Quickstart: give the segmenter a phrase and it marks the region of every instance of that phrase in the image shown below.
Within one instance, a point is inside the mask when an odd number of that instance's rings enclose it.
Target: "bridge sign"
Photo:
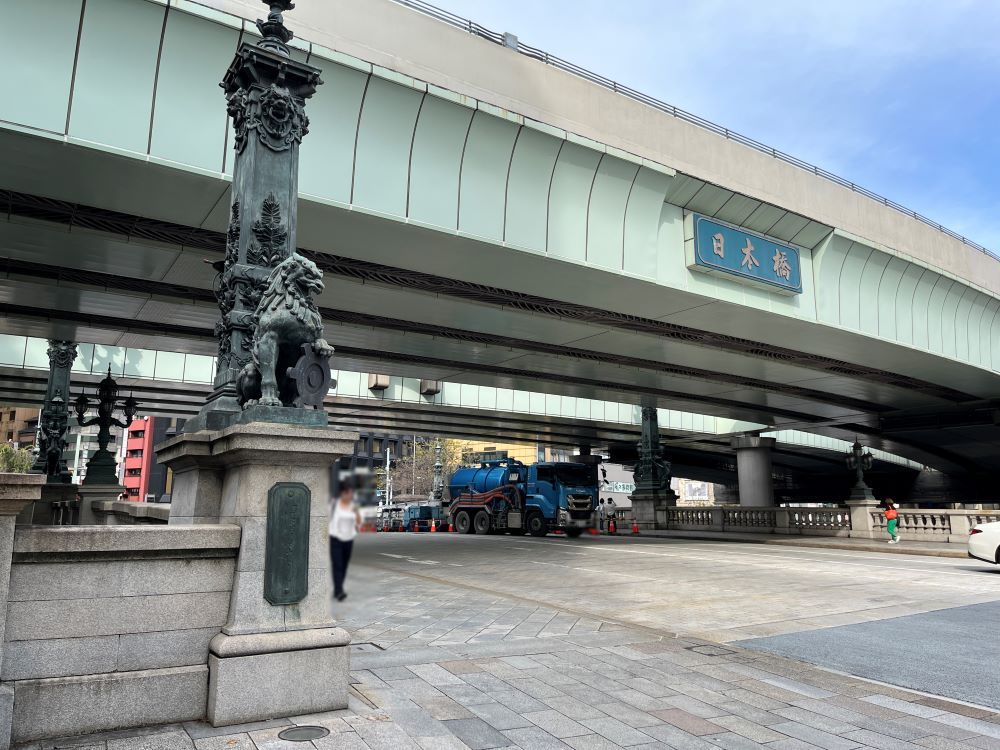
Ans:
[[[802,282],[799,252],[796,248],[777,243],[762,236],[697,214],[692,214],[694,242],[693,253],[689,253],[688,266],[691,270],[735,276],[749,283],[765,286],[773,291],[795,294],[802,293]]]

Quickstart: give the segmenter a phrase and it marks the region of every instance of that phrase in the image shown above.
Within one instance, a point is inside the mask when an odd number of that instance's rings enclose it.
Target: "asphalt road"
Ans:
[[[738,642],[741,647],[766,651],[854,675],[993,708],[1000,709],[1000,682],[997,671],[1000,660],[1000,641],[996,637],[996,626],[1000,619],[1000,601],[871,622]]]
[[[1000,569],[966,560],[671,539],[588,537],[579,539],[437,534],[372,534],[358,540],[356,563],[390,573],[513,597],[596,618],[770,651],[847,673],[1000,709],[1000,688],[994,672],[1000,652],[990,627],[1000,613]]]

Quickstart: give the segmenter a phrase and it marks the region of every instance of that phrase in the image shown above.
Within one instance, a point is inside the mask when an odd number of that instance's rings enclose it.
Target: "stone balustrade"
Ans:
[[[238,525],[18,526],[6,555],[11,570],[4,597],[5,617],[0,667],[0,692],[13,695],[12,710],[0,711],[0,748],[7,733],[12,743],[32,742],[54,737],[205,718],[209,680],[209,643],[226,624],[242,530]]]
[[[91,509],[97,524],[102,525],[161,524],[165,524],[169,522],[171,503],[153,503],[130,501],[106,500],[97,500],[92,502]]]
[[[978,524],[1000,520],[1000,512],[976,510],[899,510],[898,534],[912,541],[919,541],[965,543],[971,529]],[[886,527],[887,523],[880,510],[873,509],[870,513],[872,531],[877,536],[887,535]]]
[[[865,528],[852,528],[851,509],[846,507],[796,507],[750,508],[735,506],[703,506],[699,507],[672,507],[658,512],[658,527],[671,530],[692,531],[733,531],[776,534],[879,538],[887,535],[885,518],[877,507],[866,508],[862,516]],[[939,509],[941,510],[900,510],[900,534],[912,541],[928,541],[964,543],[971,529],[977,524],[1000,520],[1000,511]]]

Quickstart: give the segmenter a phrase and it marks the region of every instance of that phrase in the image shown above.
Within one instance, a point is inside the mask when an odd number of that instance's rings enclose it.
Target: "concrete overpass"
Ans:
[[[320,302],[341,369],[652,407],[853,441],[957,475],[990,478],[1000,467],[995,451],[999,356],[1000,264],[979,247],[852,186],[664,107],[552,65],[535,49],[515,49],[388,0],[303,3],[289,18],[299,58],[321,68],[325,83],[309,104],[310,132],[301,149],[298,242],[325,271],[328,286]],[[7,21],[20,30],[0,51],[0,62],[20,73],[0,81],[0,185],[5,217],[0,228],[2,330],[13,335],[60,336],[107,345],[211,356],[216,319],[211,261],[221,258],[228,221],[231,134],[217,82],[240,40],[250,37],[260,4],[246,0],[192,2],[43,0],[10,8]],[[698,216],[797,255],[799,289],[762,286],[744,274],[708,275],[697,262],[695,224]]]
[[[337,384],[325,403],[332,424],[362,432],[383,431],[536,443],[577,450],[583,444],[602,452],[610,449],[617,461],[633,462],[641,425],[640,407],[630,404],[452,382],[438,384],[440,391],[422,393],[420,379],[388,376],[373,384],[374,373],[339,370],[334,373]],[[81,343],[71,378],[73,393],[94,391],[100,379],[110,371],[121,387],[139,398],[143,413],[188,418],[196,414],[210,390],[215,364],[211,356]],[[766,426],[660,408],[658,416],[661,434],[679,476],[736,487],[736,466],[729,439]],[[780,496],[793,500],[840,501],[850,477],[842,469],[849,442],[792,430],[762,433],[777,440],[772,459]],[[46,339],[0,334],[0,402],[41,407],[45,394],[48,364]],[[905,497],[921,474],[926,478],[927,469],[910,460],[875,449],[874,484]]]

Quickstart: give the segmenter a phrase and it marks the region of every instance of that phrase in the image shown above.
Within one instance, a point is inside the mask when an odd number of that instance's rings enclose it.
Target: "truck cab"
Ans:
[[[546,462],[533,464],[528,468],[527,483],[527,505],[537,505],[553,528],[565,530],[569,536],[577,536],[584,530],[594,526],[594,513],[597,502],[597,466],[587,464]]]

